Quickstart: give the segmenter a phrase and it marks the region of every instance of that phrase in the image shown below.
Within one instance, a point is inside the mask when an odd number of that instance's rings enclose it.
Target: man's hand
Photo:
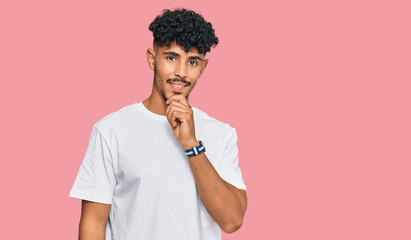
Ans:
[[[210,215],[217,223],[224,232],[231,233],[239,229],[243,223],[243,220],[247,205],[247,198],[245,190],[238,189],[221,178],[205,154],[198,154],[200,155],[190,157],[188,161],[190,165],[199,194],[205,207]],[[165,102],[169,105],[166,110],[166,115],[169,122],[173,129],[173,133],[184,149],[189,149],[200,144],[196,141],[193,112],[186,99],[183,95],[173,95]]]
[[[166,115],[168,120],[170,124],[173,129],[173,133],[176,138],[184,149],[188,149],[198,145],[195,135],[195,129],[194,122],[193,111],[189,105],[184,95],[179,94],[171,96],[166,103],[170,105],[166,108]]]

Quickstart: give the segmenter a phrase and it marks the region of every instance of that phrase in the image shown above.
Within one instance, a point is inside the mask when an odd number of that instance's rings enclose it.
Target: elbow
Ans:
[[[221,230],[226,233],[233,233],[240,229],[243,223],[243,218],[241,217],[237,219],[226,223],[221,225]]]

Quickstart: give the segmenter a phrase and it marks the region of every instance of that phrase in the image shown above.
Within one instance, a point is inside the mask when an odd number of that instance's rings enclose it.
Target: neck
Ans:
[[[166,110],[168,105],[167,105],[163,99],[164,98],[159,99],[155,97],[152,95],[150,95],[147,99],[143,101],[144,106],[150,111],[156,114],[161,115],[166,115]]]
[[[161,115],[166,115],[166,110],[168,106],[165,101],[162,95],[157,91],[155,91],[154,88],[151,94],[148,98],[143,101],[144,106],[150,111],[156,114]],[[188,102],[188,97],[187,100]]]

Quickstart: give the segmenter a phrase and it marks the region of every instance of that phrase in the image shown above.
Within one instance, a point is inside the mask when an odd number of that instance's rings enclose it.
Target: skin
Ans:
[[[190,94],[206,67],[208,62],[204,54],[200,54],[195,47],[186,52],[181,46],[173,42],[170,46],[156,46],[147,50],[146,54],[149,67],[155,72],[153,84],[152,93],[143,103],[147,109],[154,113],[167,116],[174,135],[179,142],[183,150],[199,145],[195,133],[193,111],[188,102]],[[219,176],[204,152],[198,155],[188,158],[198,191],[205,207],[210,215],[218,224],[223,231],[227,233],[235,232],[241,227],[247,206],[247,196],[245,190],[239,189],[225,181]],[[104,239],[105,235],[105,228],[111,205],[91,202],[83,200],[80,224],[79,240]],[[186,82],[177,81],[172,83],[187,86],[177,91],[170,86],[168,79],[184,80]]]
[[[82,205],[81,215],[79,227],[79,240],[105,240],[105,232],[106,224],[111,206],[110,204],[105,204],[83,200]]]
[[[160,47],[156,46],[152,49],[147,49],[146,56],[150,69],[154,71],[154,78],[151,96],[142,102],[149,110],[157,114],[164,115],[168,106],[164,100],[163,93],[167,99],[174,95],[179,94],[183,95],[188,99],[189,95],[196,85],[197,81],[204,71],[209,61],[206,59],[204,54],[199,54],[196,49],[191,49],[188,53],[180,46],[173,42],[169,47],[167,46]],[[177,79],[183,79],[191,84],[181,92],[177,92],[172,89],[166,79]]]

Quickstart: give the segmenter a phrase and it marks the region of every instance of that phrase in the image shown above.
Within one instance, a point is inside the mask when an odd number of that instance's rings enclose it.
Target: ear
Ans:
[[[200,74],[201,76],[202,74],[206,68],[208,63],[208,59],[204,59],[202,63],[202,68]]]
[[[147,48],[146,55],[147,59],[150,69],[154,71],[155,59],[155,52],[154,50],[149,48],[148,50]]]

